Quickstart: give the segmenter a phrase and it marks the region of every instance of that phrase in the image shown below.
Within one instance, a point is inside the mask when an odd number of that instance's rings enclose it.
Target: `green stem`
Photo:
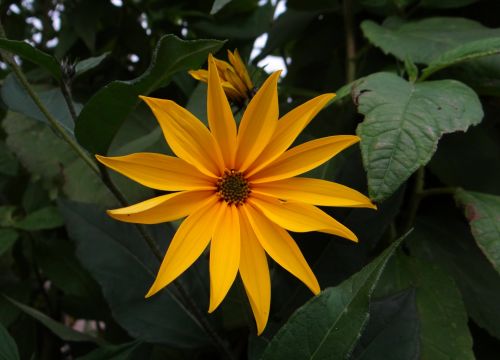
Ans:
[[[346,48],[346,82],[349,83],[356,79],[356,51],[355,32],[354,19],[352,5],[352,0],[343,0],[343,13],[345,34]]]
[[[407,214],[406,219],[402,228],[402,233],[408,232],[411,228],[415,221],[418,208],[420,204],[422,197],[421,195],[424,185],[425,169],[422,165],[415,174],[415,177],[413,190],[410,196],[408,210]]]

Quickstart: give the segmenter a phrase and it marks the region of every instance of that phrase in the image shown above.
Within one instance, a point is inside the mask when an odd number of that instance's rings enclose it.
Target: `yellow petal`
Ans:
[[[327,161],[341,151],[346,148],[359,141],[359,137],[348,135],[339,135],[321,138],[304,143],[288,150],[271,163],[265,168],[249,177],[251,183],[258,183],[274,181],[292,177],[313,169]]]
[[[154,189],[169,191],[208,189],[214,188],[216,178],[207,176],[198,171],[195,167],[183,160],[175,157],[152,153],[136,153],[130,155],[114,157],[107,157],[95,155],[99,162],[141,184]]]
[[[271,295],[271,283],[267,260],[264,250],[260,244],[244,212],[240,211],[241,243],[241,251],[239,271],[254,315],[257,326],[257,334],[260,335],[264,330],[268,320],[270,307]]]
[[[227,71],[225,74],[226,79],[236,88],[241,95],[241,97],[246,98],[247,96],[247,91],[246,87],[242,81],[238,76],[237,74],[231,71]]]
[[[230,63],[232,64],[236,71],[239,77],[244,81],[247,88],[247,89],[251,90],[253,88],[253,84],[251,80],[244,62],[242,60],[237,49],[235,49],[233,54],[230,50],[226,51],[228,52],[228,58]]]
[[[346,227],[318,208],[312,205],[294,202],[283,202],[273,198],[265,197],[255,195],[248,201],[257,208],[269,219],[276,224],[288,230],[296,232],[304,232],[317,231],[339,236],[349,239],[353,241],[357,242],[357,238],[355,234]]]
[[[286,231],[269,220],[258,210],[247,204],[246,204],[242,206],[260,243],[267,253],[279,264],[293,275],[303,282],[314,294],[319,294],[320,288],[317,279],[304,258],[296,243]]]
[[[278,115],[278,106],[277,83],[279,78],[280,72],[275,72],[268,78],[257,93],[250,102],[242,118],[239,128],[237,142],[236,167],[240,171],[245,171],[260,154],[267,145],[272,136],[277,125]]]
[[[203,69],[198,69],[200,70],[191,70],[187,72],[195,79],[207,83],[208,81],[208,71]]]
[[[158,99],[141,96],[151,109],[159,122],[165,137],[170,147],[175,154],[189,163],[205,174],[211,176],[219,176],[224,169],[224,165],[220,151],[212,135],[206,127],[193,115],[188,111],[170,100]]]
[[[228,97],[229,98],[234,101],[240,101],[241,97],[241,95],[238,90],[234,88],[232,84],[227,81],[223,81],[225,82],[222,82],[222,86],[224,90],[224,91]]]
[[[146,297],[152,296],[170,283],[184,272],[200,256],[207,246],[213,234],[214,224],[220,209],[220,203],[216,197],[213,197],[212,201],[210,201],[189,216],[183,221],[173,238],[166,253],[154,282],[147,294]]]
[[[319,179],[295,177],[266,183],[255,184],[252,188],[252,193],[262,194],[285,200],[295,201],[322,206],[353,207],[363,207],[376,209],[376,206],[371,202],[369,198],[357,191],[346,186],[336,183]]]
[[[107,211],[108,214],[115,219],[126,222],[148,224],[154,224],[172,221],[186,216],[192,213],[201,206],[212,196],[214,196],[214,191],[186,191],[184,192],[178,192],[157,197],[126,207]]]
[[[209,313],[214,311],[222,301],[232,285],[237,274],[240,261],[240,229],[238,211],[236,206],[228,206],[225,202],[222,205],[222,213],[216,226],[215,227],[210,249],[210,260],[209,264],[210,270],[210,298]]]
[[[210,129],[221,150],[226,168],[230,169],[234,168],[234,159],[236,148],[236,126],[229,103],[222,87],[213,57],[209,54],[209,75],[207,99],[207,112]]]
[[[279,120],[276,130],[271,140],[250,169],[247,176],[250,176],[264,167],[275,159],[288,149],[302,131],[317,114],[336,94],[324,94],[314,98],[303,104],[295,108],[289,112]]]

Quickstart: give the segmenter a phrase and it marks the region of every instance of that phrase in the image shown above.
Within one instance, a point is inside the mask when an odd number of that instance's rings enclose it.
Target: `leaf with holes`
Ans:
[[[380,201],[391,195],[415,170],[429,161],[436,150],[439,138],[444,134],[456,131],[465,131],[469,126],[477,124],[482,120],[483,111],[477,95],[466,85],[454,80],[444,80],[412,84],[395,75],[387,73],[377,73],[365,78],[354,86],[353,97],[358,101],[358,111],[366,117],[356,130],[361,139],[361,148],[364,166],[368,173],[369,194],[374,200]]]

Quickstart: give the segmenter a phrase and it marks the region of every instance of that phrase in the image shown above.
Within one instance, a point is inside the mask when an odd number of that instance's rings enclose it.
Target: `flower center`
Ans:
[[[220,198],[229,204],[242,205],[248,197],[251,191],[248,181],[244,177],[242,173],[234,170],[225,170],[224,174],[217,180],[217,192]]]

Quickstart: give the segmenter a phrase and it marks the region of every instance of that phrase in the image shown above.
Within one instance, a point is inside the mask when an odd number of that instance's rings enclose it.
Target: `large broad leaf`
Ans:
[[[61,68],[57,60],[52,56],[42,51],[37,49],[28,43],[23,41],[11,40],[4,38],[0,38],[0,49],[6,50],[19,56],[24,59],[28,60],[42,67],[49,72],[58,80],[60,80],[62,76]]]
[[[262,357],[263,360],[272,359],[344,359],[350,354],[368,319],[369,299],[388,260],[401,241],[401,239],[395,242],[378,257],[356,274],[336,287],[327,289],[296,311],[274,337],[266,349]]]
[[[155,90],[168,84],[174,73],[198,68],[207,58],[209,52],[215,52],[222,46],[223,42],[214,40],[204,40],[184,41],[172,35],[165,35],[158,43],[150,66],[142,76],[130,81],[113,81],[95,94],[85,106],[79,116],[75,129],[75,133],[78,140],[86,149],[94,153],[106,153],[116,133],[129,114],[133,111],[139,102],[138,95],[147,95]]]
[[[71,328],[66,326],[61,323],[54,320],[43,313],[31,307],[16,301],[11,298],[9,298],[4,295],[10,303],[11,303],[28,315],[32,317],[48,328],[50,330],[57,336],[63,340],[67,341],[82,342],[94,342],[98,344],[104,344],[105,342],[101,339],[92,336],[88,334],[83,333],[76,331]]]
[[[370,20],[365,20],[361,25],[364,35],[368,38],[371,43],[380,48],[384,52],[395,56],[403,62],[407,57],[417,63],[423,63],[428,64],[433,60],[445,52],[465,43],[472,41],[500,36],[500,29],[493,29],[487,28],[475,21],[462,18],[427,18],[419,21],[404,23],[395,21],[389,23],[385,26],[381,26]]]
[[[431,61],[428,67],[423,70],[422,75],[422,79],[426,78],[438,71],[447,67],[475,59],[500,53],[500,37],[484,39],[468,42],[462,45],[460,45],[444,53]]]
[[[0,359],[5,360],[16,360],[20,359],[17,346],[14,340],[10,335],[5,327],[0,323]]]
[[[377,286],[374,296],[381,297],[390,294],[399,293],[402,289],[415,288],[416,303],[420,327],[419,335],[420,351],[419,359],[431,359],[442,360],[451,359],[470,360],[474,359],[472,348],[472,340],[468,327],[468,318],[460,292],[452,278],[439,267],[416,258],[411,258],[400,252],[390,260]],[[408,239],[416,239],[413,232]]]
[[[46,116],[40,110],[32,99],[15,77],[11,73],[4,81],[1,90],[1,94],[2,98],[9,110],[26,115],[26,116],[43,122],[48,123]],[[74,123],[63,95],[59,88],[52,89],[38,92],[37,94],[42,102],[50,113],[69,133],[73,133]],[[77,114],[80,112],[81,108],[80,104],[74,102],[74,107]]]
[[[200,325],[173,296],[169,288],[146,300],[144,296],[154,280],[157,266],[157,261],[133,225],[118,222],[108,217],[103,209],[91,205],[66,201],[60,203],[60,209],[66,221],[68,231],[71,237],[76,243],[77,249],[76,254],[80,261],[101,285],[103,293],[117,322],[129,332],[131,336],[150,342],[167,344],[177,347],[195,347],[207,344],[207,337]],[[163,227],[162,237],[166,240],[168,234]]]
[[[415,294],[414,288],[392,295],[385,298],[372,301],[370,305],[370,318],[368,324],[353,353],[352,359],[358,359],[373,360],[377,359],[394,360],[415,360],[420,359],[419,322],[416,305]]]
[[[461,292],[469,316],[480,326],[488,330],[490,334],[500,339],[500,314],[497,307],[500,302],[500,275],[495,270],[477,246],[469,232],[467,225],[458,211],[450,206],[441,206],[434,209],[431,216],[419,218],[409,243],[412,253],[424,258],[440,266],[452,275]],[[442,286],[439,282],[436,286]]]
[[[6,229],[0,228],[0,256],[2,255],[10,249],[17,240],[19,238],[19,234],[14,230],[12,229]]]
[[[479,193],[460,190],[456,193],[456,200],[464,206],[465,211],[465,215],[470,225],[472,233],[479,247],[498,272],[500,272],[500,196]]]
[[[361,147],[364,165],[368,173],[369,194],[374,200],[381,200],[387,198],[420,166],[427,164],[436,150],[438,141],[443,134],[458,131],[465,131],[469,126],[479,123],[483,116],[481,104],[476,94],[468,86],[453,80],[444,80],[412,84],[395,75],[387,73],[378,73],[367,77],[354,86],[353,95],[358,104],[358,111],[366,117],[356,130],[361,139]]]

